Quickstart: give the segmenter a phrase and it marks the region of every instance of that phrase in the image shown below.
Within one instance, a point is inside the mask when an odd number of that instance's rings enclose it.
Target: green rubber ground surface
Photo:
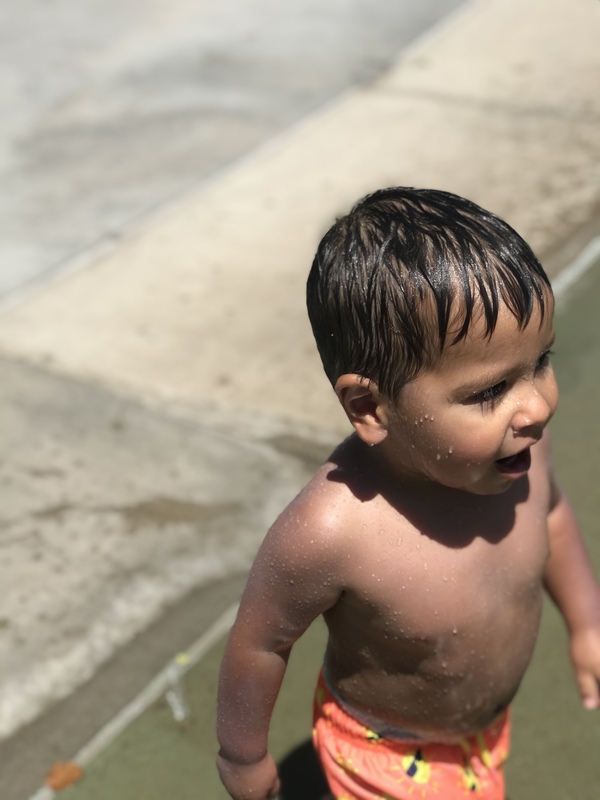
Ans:
[[[581,709],[569,663],[563,622],[548,602],[537,649],[514,706],[513,749],[507,771],[509,800],[597,800],[600,796],[600,712],[587,712]],[[221,641],[185,678],[185,691],[193,715],[186,728],[176,724],[164,700],[147,709],[87,770],[84,780],[60,794],[66,800],[223,800],[227,797],[218,780],[214,766],[216,743],[214,734],[216,677],[223,646]],[[560,410],[552,424],[557,472],[577,511],[597,570],[600,574],[600,494],[598,490],[600,458],[600,263],[591,269],[559,307],[556,318],[557,340],[554,362],[561,390]],[[323,791],[309,746],[312,689],[321,660],[324,642],[324,626],[318,621],[295,647],[272,726],[272,752],[282,763],[285,800],[316,800]]]

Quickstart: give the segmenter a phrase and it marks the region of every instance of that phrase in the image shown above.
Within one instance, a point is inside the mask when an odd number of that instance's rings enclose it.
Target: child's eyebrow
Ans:
[[[497,385],[506,379],[507,369],[493,373],[480,373],[474,380],[458,385],[455,390],[457,394],[464,395],[476,394],[484,389]]]
[[[482,390],[496,385],[505,380],[512,370],[510,369],[499,369],[494,372],[482,372],[474,379],[456,387],[456,392],[464,395],[475,394]],[[551,339],[540,351],[540,357],[546,354],[553,347],[555,340],[555,334]]]

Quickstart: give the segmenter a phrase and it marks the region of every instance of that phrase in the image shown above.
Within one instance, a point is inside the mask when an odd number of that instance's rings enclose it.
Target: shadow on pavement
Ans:
[[[282,786],[279,796],[279,800],[319,800],[329,792],[328,788],[310,739],[290,752],[279,765],[279,769]]]

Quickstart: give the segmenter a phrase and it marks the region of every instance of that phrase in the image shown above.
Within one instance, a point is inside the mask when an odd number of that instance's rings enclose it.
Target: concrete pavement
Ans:
[[[6,353],[162,407],[181,406],[211,425],[241,434],[310,429],[338,433],[346,429],[321,372],[304,311],[303,284],[318,240],[333,218],[367,190],[394,184],[433,186],[466,195],[503,216],[525,236],[543,259],[553,253],[596,214],[600,196],[600,100],[596,90],[600,67],[596,38],[600,28],[600,6],[587,0],[518,3],[482,0],[470,4],[374,83],[353,90],[265,146],[115,249],[111,254],[2,315],[0,329]]]
[[[26,0],[6,5],[0,18],[0,38],[3,42],[0,78],[0,130],[3,150],[0,167],[0,299],[26,286],[29,290],[88,261],[148,221],[148,215],[211,175],[352,85],[372,78],[388,67],[401,48],[465,0],[350,0],[299,0],[291,5],[272,0],[125,0],[88,0],[83,7],[77,0],[55,0],[50,8],[45,0]]]
[[[348,429],[322,373],[304,311],[304,282],[318,239],[333,219],[367,191],[393,184],[429,186],[462,193],[503,216],[527,238],[554,274],[581,240],[600,227],[600,52],[600,4],[587,0],[475,0],[411,49],[384,76],[349,91],[186,196],[85,268],[48,286],[0,314],[0,350],[15,393],[3,402],[7,430],[18,432],[6,458],[5,479],[13,532],[0,545],[14,548],[10,600],[13,616],[3,626],[10,692],[0,696],[13,727],[27,720],[25,711],[14,711],[13,697],[30,697],[29,716],[85,679],[125,640],[117,631],[124,617],[135,620],[127,629],[132,636],[189,589],[206,563],[206,544],[220,524],[232,551],[247,561],[265,523],[304,479],[308,463]],[[44,540],[71,558],[78,552],[77,602],[67,603],[74,567],[50,574],[48,564],[31,568],[27,549]],[[216,498],[238,505],[230,521],[189,511]],[[81,525],[71,504],[83,497],[91,514],[104,509],[104,523]],[[65,674],[63,668],[77,643],[93,659]],[[188,542],[186,579],[177,580],[181,562],[173,554],[180,536]],[[50,628],[54,637],[40,639],[33,660],[27,631]],[[131,514],[140,522],[135,549],[129,545]],[[46,375],[54,389],[36,396],[35,382]],[[147,567],[140,594],[131,596],[141,564]],[[60,432],[50,429],[59,396]],[[119,425],[123,414],[136,433],[129,437]],[[111,581],[93,581],[92,576],[106,567]],[[97,636],[107,618],[112,635]],[[96,546],[109,552],[90,558]],[[77,615],[85,608],[85,629]],[[61,687],[50,679],[59,671]],[[171,481],[174,464],[181,474]]]

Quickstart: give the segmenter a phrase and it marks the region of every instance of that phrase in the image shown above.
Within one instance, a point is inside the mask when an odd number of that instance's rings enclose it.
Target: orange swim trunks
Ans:
[[[360,722],[345,710],[327,686],[321,673],[315,694],[313,740],[332,793],[337,800],[440,800],[504,800],[504,779],[502,766],[508,754],[510,738],[510,724],[508,710],[488,728],[453,745],[396,737],[385,737]]]

